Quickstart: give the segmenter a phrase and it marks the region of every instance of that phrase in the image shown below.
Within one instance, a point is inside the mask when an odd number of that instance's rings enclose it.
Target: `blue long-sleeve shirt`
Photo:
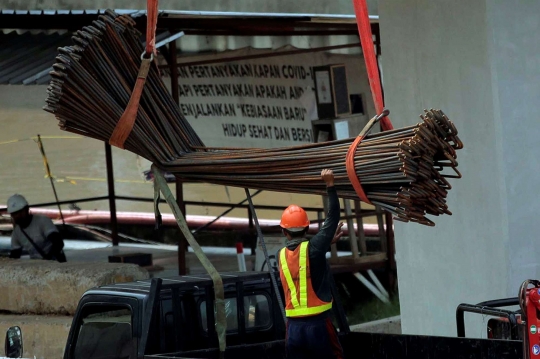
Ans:
[[[326,220],[318,233],[309,240],[308,250],[309,256],[309,263],[312,286],[319,299],[328,302],[332,300],[330,281],[331,272],[328,264],[326,260],[326,253],[328,252],[336,230],[339,223],[340,211],[339,201],[335,187],[328,187],[327,192],[329,200],[329,208]],[[300,240],[293,240],[286,244],[287,249],[291,250],[295,250],[298,245],[306,239]]]

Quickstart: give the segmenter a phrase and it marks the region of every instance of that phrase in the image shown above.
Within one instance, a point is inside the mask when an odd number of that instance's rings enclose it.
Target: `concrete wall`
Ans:
[[[540,203],[537,198],[540,181],[539,176],[540,162],[539,151],[540,125],[539,119],[540,107],[540,42],[538,35],[540,28],[540,2],[532,0],[523,0],[515,2],[500,0],[489,0],[487,4],[488,27],[490,32],[491,53],[490,55],[492,76],[497,82],[493,95],[499,114],[498,118],[500,122],[503,154],[502,159],[507,200],[508,244],[508,253],[509,261],[508,272],[507,294],[513,296],[517,294],[519,283],[528,278],[540,279],[540,248],[537,244],[538,222],[537,217],[540,210]]]
[[[4,315],[0,315],[0,356],[4,356],[4,339],[7,329],[12,326],[20,326],[23,338],[23,358],[50,359],[59,359],[63,357],[64,351],[72,321],[72,317],[56,316],[5,315]]]
[[[324,13],[344,14],[353,13],[353,9],[352,0],[320,1],[301,0],[299,1],[223,0],[219,1],[211,0],[186,0],[182,1],[172,0],[163,0],[159,2],[160,9],[175,10],[223,11],[244,12],[268,12],[291,13]],[[87,0],[78,0],[74,1],[60,0],[2,0],[0,3],[4,9],[93,9],[102,8],[125,9],[142,9],[146,8],[146,0],[99,0],[95,1]],[[368,0],[369,11],[372,15],[377,13],[377,0]]]
[[[429,228],[414,224],[396,223],[396,256],[398,271],[403,332],[411,334],[431,334],[455,336],[455,308],[462,302],[475,303],[485,300],[515,295],[520,280],[537,275],[535,270],[523,270],[515,266],[523,257],[511,259],[518,252],[530,252],[529,259],[537,254],[537,247],[533,243],[535,222],[525,226],[518,218],[530,219],[538,205],[534,195],[516,197],[509,189],[509,183],[525,187],[518,192],[525,194],[534,185],[537,168],[512,162],[519,153],[535,153],[538,145],[529,140],[538,129],[534,117],[517,117],[518,109],[528,108],[525,113],[538,106],[538,102],[524,101],[518,95],[501,99],[500,92],[513,92],[519,85],[512,81],[511,72],[514,65],[519,67],[524,39],[514,39],[509,36],[503,42],[506,46],[517,40],[512,52],[501,54],[502,44],[494,46],[493,39],[503,40],[503,33],[532,37],[537,31],[538,20],[524,16],[530,26],[522,28],[523,20],[504,19],[506,11],[515,12],[514,7],[538,14],[525,6],[526,1],[516,2],[454,0],[411,0],[404,2],[381,0],[379,6],[381,20],[382,56],[386,105],[392,112],[391,118],[396,127],[415,124],[423,108],[441,108],[455,123],[466,148],[458,152],[459,169],[463,174],[463,179],[450,181],[454,188],[450,191],[448,202],[453,215],[436,218],[437,227]],[[538,96],[534,76],[523,69],[523,87],[532,90],[531,96]],[[521,133],[523,140],[518,141],[518,129],[532,128],[530,134]],[[470,333],[477,336],[485,332],[477,327]],[[538,59],[528,59],[530,67],[537,66]],[[507,4],[508,9],[503,9],[501,3]]]

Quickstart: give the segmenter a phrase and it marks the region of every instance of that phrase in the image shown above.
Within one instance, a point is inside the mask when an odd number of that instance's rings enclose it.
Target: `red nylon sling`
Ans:
[[[156,53],[155,40],[158,12],[158,0],[147,0],[147,17],[146,40],[146,46],[145,51],[141,56],[141,63],[135,84],[129,101],[124,112],[117,123],[109,140],[110,144],[123,149],[125,142],[129,136],[134,126],[139,106],[140,99],[150,67]]]
[[[378,66],[374,48],[373,39],[366,0],[353,0],[360,40],[361,40],[362,50],[366,66],[371,91],[377,114],[381,114],[384,109],[384,104]],[[346,168],[349,179],[359,198],[364,202],[371,203],[367,197],[364,191],[360,181],[356,173],[354,161],[356,150],[365,136],[358,136],[349,148],[346,157]],[[384,131],[393,129],[393,125],[388,117],[383,117],[380,121],[383,132]]]

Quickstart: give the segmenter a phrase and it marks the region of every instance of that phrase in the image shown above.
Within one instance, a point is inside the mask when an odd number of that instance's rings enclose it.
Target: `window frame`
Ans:
[[[272,299],[266,291],[258,290],[245,291],[240,295],[240,293],[232,293],[226,294],[224,300],[236,298],[237,308],[239,304],[243,305],[245,301],[246,297],[261,295],[265,297],[267,301],[269,310],[269,324],[265,326],[257,326],[249,327],[245,326],[245,320],[244,325],[240,325],[239,316],[239,310],[237,310],[237,317],[236,315],[237,326],[234,330],[227,328],[226,335],[237,335],[248,334],[252,332],[263,331],[268,331],[274,326],[273,307]],[[209,326],[214,323],[209,323],[210,317],[207,313],[206,317],[206,330],[203,326],[204,319],[201,310],[202,303],[206,302],[207,297],[201,296],[196,302],[197,314],[200,332],[205,336],[209,336]],[[216,302],[212,296],[211,303],[213,304]],[[207,303],[204,307],[208,308]],[[238,300],[240,296],[241,300]]]
[[[73,320],[64,357],[67,359],[76,359],[74,356],[77,342],[82,324],[85,317],[85,313],[90,307],[97,308],[101,307],[104,308],[109,307],[107,308],[129,309],[131,313],[131,324],[132,346],[130,354],[130,359],[137,359],[137,350],[140,339],[140,333],[138,329],[140,317],[138,311],[138,302],[136,298],[122,297],[118,297],[111,301],[109,297],[91,296],[83,299],[78,308],[75,316]],[[107,297],[107,301],[103,300]]]

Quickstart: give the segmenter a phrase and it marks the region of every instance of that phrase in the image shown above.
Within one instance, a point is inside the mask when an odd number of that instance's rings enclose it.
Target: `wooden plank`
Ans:
[[[350,200],[344,199],[343,200],[344,207],[345,209],[345,213],[348,217],[347,222],[347,226],[349,230],[349,238],[352,255],[354,258],[358,258],[359,254],[357,238],[354,228],[354,223],[352,217],[352,212],[350,204]]]
[[[383,215],[383,211],[380,206],[376,206],[377,220],[378,225],[379,229],[379,237],[381,249],[382,253],[387,251],[387,240],[385,231],[384,226]]]
[[[367,263],[387,260],[387,254],[381,252],[379,253],[374,253],[368,254],[364,256],[358,257],[354,257],[353,255],[345,256],[341,256],[336,259],[332,259],[331,262],[333,264],[350,264]]]
[[[361,214],[361,202],[357,200],[354,201],[356,217],[358,234],[360,247],[361,254],[364,255],[367,253],[367,248],[365,234],[363,224],[363,220]]]

